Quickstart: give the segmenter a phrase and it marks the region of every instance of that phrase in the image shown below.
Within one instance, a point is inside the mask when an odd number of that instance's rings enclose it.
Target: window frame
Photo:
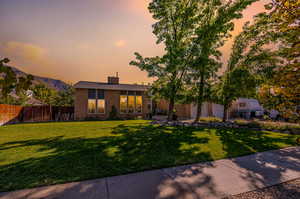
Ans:
[[[87,106],[87,110],[88,114],[96,114],[97,110],[97,100],[95,99],[88,99]],[[94,112],[90,112],[90,106],[89,108],[90,104],[90,101],[93,101],[94,105],[94,110],[93,108]]]
[[[144,102],[143,96],[143,92],[141,91],[121,91],[120,94],[119,101],[120,111],[119,109],[120,114],[142,114],[143,112],[143,100]],[[129,100],[129,96],[134,96],[134,111],[131,113],[130,113],[128,108]],[[126,96],[126,111],[124,112],[121,111],[121,96]],[[139,112],[137,112],[137,96],[139,96],[140,96],[142,101],[141,106],[141,111]],[[131,94],[134,92],[134,95]],[[137,94],[138,92],[138,95]]]
[[[126,95],[124,94],[120,94],[119,100],[120,106],[119,104],[120,109],[119,110],[120,114],[128,114],[128,96],[126,93]],[[122,110],[121,107],[121,97],[126,97],[126,106],[125,110],[127,111],[124,112],[120,110]]]
[[[105,115],[106,113],[106,104],[105,95],[105,91],[100,89],[88,89],[88,101],[89,102],[89,100],[95,100],[96,105],[95,109],[95,113],[89,112],[89,103],[87,105],[87,114],[92,115]],[[102,100],[104,101],[104,112],[102,113],[98,112],[98,101],[99,101]],[[89,92],[93,91],[91,90],[95,91],[95,97],[93,98],[89,98],[90,97],[90,93]],[[104,95],[100,95],[104,97],[101,97],[99,99],[99,94],[100,92]]]

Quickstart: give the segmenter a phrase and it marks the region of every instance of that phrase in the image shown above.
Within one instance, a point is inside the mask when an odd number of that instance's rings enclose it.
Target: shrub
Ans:
[[[118,116],[117,110],[115,106],[113,105],[109,114],[109,120],[118,120],[119,119]]]
[[[217,122],[222,122],[222,119],[215,117],[201,117],[199,120],[199,121],[204,122],[210,122],[208,123]]]
[[[300,124],[291,123],[281,122],[260,121],[256,120],[257,121],[250,121],[239,119],[234,121],[234,122],[240,126],[246,126],[252,128],[259,128],[269,130],[276,130],[285,131],[287,130],[295,132],[300,132]]]

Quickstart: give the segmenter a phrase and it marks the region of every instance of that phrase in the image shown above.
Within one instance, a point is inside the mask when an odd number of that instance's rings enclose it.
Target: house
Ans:
[[[147,92],[150,87],[145,85],[127,84],[120,84],[118,75],[115,77],[108,77],[107,83],[101,82],[94,82],[80,81],[74,85],[75,91],[75,119],[78,120],[92,119],[105,120],[110,118],[112,112],[116,112],[116,117],[123,119],[146,118],[149,114],[153,112],[160,115],[167,115],[168,109],[168,102],[162,99],[155,102],[153,102],[148,95]],[[239,98],[238,100],[234,101],[229,111],[229,117],[233,118],[240,117],[248,119],[254,117],[262,116],[264,112],[263,108],[256,99]],[[175,107],[176,114],[179,119],[192,119],[196,118],[197,110],[197,105],[193,104],[176,104]],[[223,105],[206,102],[202,103],[202,110],[201,117],[215,117],[222,118],[224,110]]]
[[[116,112],[116,117],[123,119],[131,119],[140,117],[145,119],[150,112],[151,114],[152,103],[150,99],[147,94],[147,90],[149,89],[149,86],[132,84],[119,84],[119,76],[114,77],[108,77],[108,81],[106,83],[102,82],[94,82],[80,81],[74,85],[75,91],[75,119],[78,120],[93,119],[97,119],[102,120],[109,119],[112,112]]]

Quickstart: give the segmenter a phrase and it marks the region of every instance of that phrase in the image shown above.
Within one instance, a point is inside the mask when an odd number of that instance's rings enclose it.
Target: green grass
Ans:
[[[215,129],[184,127],[161,127],[149,125],[147,121],[126,121],[84,122],[26,124],[13,125],[0,127],[0,191],[7,191],[44,185],[61,183],[116,175],[145,170],[219,159],[244,155],[252,153],[296,145],[295,141],[298,136],[269,132],[261,132],[239,129]]]

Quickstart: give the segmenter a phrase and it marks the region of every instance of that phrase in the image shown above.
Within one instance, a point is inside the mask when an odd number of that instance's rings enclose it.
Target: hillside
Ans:
[[[42,84],[43,84],[52,89],[59,91],[65,90],[68,86],[68,84],[60,80],[44,77],[42,77],[31,74],[32,75],[34,76],[33,85]],[[16,68],[11,66],[6,66],[11,68],[13,68],[12,69],[18,77],[28,75],[28,74]]]

